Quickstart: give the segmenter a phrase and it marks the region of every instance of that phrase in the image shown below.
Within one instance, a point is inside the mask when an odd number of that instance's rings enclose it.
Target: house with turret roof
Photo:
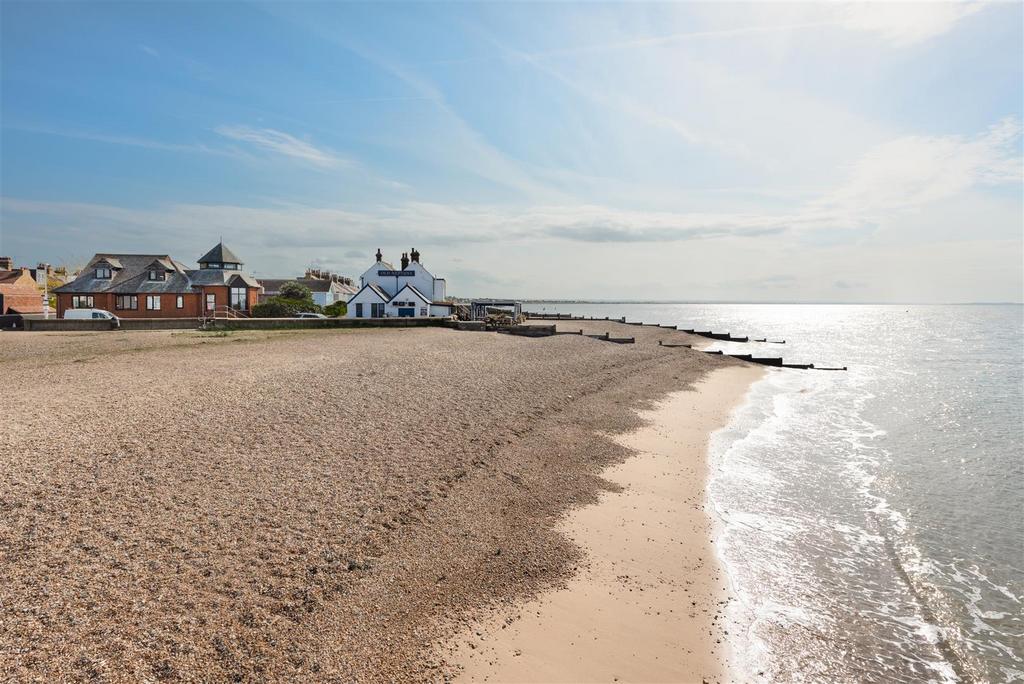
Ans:
[[[232,311],[248,313],[257,302],[260,285],[255,278],[243,270],[244,262],[221,242],[198,259],[199,269],[189,269],[182,263],[165,254],[139,254],[97,253],[74,280],[56,289],[58,316],[73,308],[91,308],[104,309],[124,318],[192,318],[212,315],[216,312]]]

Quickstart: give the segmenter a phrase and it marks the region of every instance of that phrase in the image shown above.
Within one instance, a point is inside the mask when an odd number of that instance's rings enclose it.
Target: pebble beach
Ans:
[[[669,394],[692,388],[715,369],[744,366],[738,361],[656,343],[695,341],[678,331],[574,320],[567,328],[637,337],[637,344],[619,345],[572,334],[538,339],[436,328],[208,333],[190,331],[0,334],[0,372],[7,388],[0,413],[0,552],[6,573],[0,589],[0,681],[444,681],[460,675],[460,636],[480,620],[566,586],[590,564],[584,547],[564,532],[565,516],[624,486],[601,475],[637,452],[622,437],[645,424],[638,411],[652,409]],[[703,611],[721,599],[717,594],[690,598]]]

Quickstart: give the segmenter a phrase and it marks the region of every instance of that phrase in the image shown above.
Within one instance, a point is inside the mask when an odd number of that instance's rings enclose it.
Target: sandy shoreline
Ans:
[[[3,400],[0,433],[0,556],[6,575],[0,589],[0,679],[19,681],[436,681],[456,672],[442,650],[482,608],[527,601],[574,576],[583,556],[557,527],[567,511],[585,506],[614,485],[600,475],[630,453],[609,435],[628,433],[640,424],[636,409],[700,381],[710,370],[744,366],[736,360],[657,346],[657,339],[690,341],[683,333],[650,328],[637,332],[637,345],[617,345],[575,335],[535,339],[434,329],[206,334],[187,332],[68,334],[0,333],[0,372],[12,389]]]
[[[704,506],[707,471],[706,449],[710,433],[726,424],[729,414],[763,370],[741,367],[717,370],[696,384],[695,391],[675,392],[642,415],[647,424],[637,431],[616,438],[637,454],[603,473],[622,490],[604,493],[596,504],[572,511],[559,528],[584,550],[583,569],[565,585],[527,603],[492,615],[460,636],[455,659],[462,668],[460,681],[541,682],[707,682],[727,680],[723,606],[729,594],[711,542],[712,522]]]

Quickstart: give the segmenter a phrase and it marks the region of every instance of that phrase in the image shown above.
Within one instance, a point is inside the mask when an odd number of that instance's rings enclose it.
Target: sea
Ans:
[[[726,426],[711,437],[708,498],[718,526],[716,544],[732,590],[729,613],[732,678],[741,681],[832,682],[1024,682],[1024,308],[1020,305],[873,305],[602,303],[528,302],[528,311],[619,318],[763,338],[785,343],[708,343],[708,349],[782,357],[788,362],[847,367],[847,372],[771,369],[751,389]]]

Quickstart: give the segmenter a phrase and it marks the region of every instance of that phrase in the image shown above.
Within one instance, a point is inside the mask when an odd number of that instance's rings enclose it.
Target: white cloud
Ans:
[[[236,233],[242,225],[250,243],[292,249],[365,247],[368,242],[452,244],[554,239],[594,243],[641,243],[752,237],[775,234],[873,225],[983,186],[1020,183],[1022,164],[1019,147],[1021,122],[1007,118],[971,139],[961,136],[905,137],[877,146],[852,165],[848,179],[835,190],[787,211],[658,211],[626,209],[595,204],[566,203],[513,206],[404,202],[358,210],[348,208],[281,203],[266,207],[182,204],[143,210],[93,204],[4,199],[4,214],[71,221],[80,227],[108,233],[112,240],[145,227],[208,240],[210,235]]]
[[[838,13],[842,25],[849,30],[870,32],[878,35],[899,47],[912,45],[946,33],[961,20],[981,10],[985,5],[980,2],[967,1],[953,2],[901,2],[876,0],[871,2],[859,2],[854,4],[838,6]]]
[[[868,152],[852,166],[848,182],[813,205],[818,209],[833,209],[844,216],[872,220],[889,213],[917,209],[923,206],[961,193],[977,186],[1021,183],[1024,164],[1018,143],[1022,133],[1021,122],[1013,118],[1006,118],[973,138],[955,135],[947,136],[908,136],[879,145]]]
[[[223,125],[216,128],[215,132],[224,137],[252,144],[259,148],[289,157],[310,163],[319,167],[333,167],[345,163],[329,151],[318,148],[289,134],[269,128],[257,128],[241,125]]]

